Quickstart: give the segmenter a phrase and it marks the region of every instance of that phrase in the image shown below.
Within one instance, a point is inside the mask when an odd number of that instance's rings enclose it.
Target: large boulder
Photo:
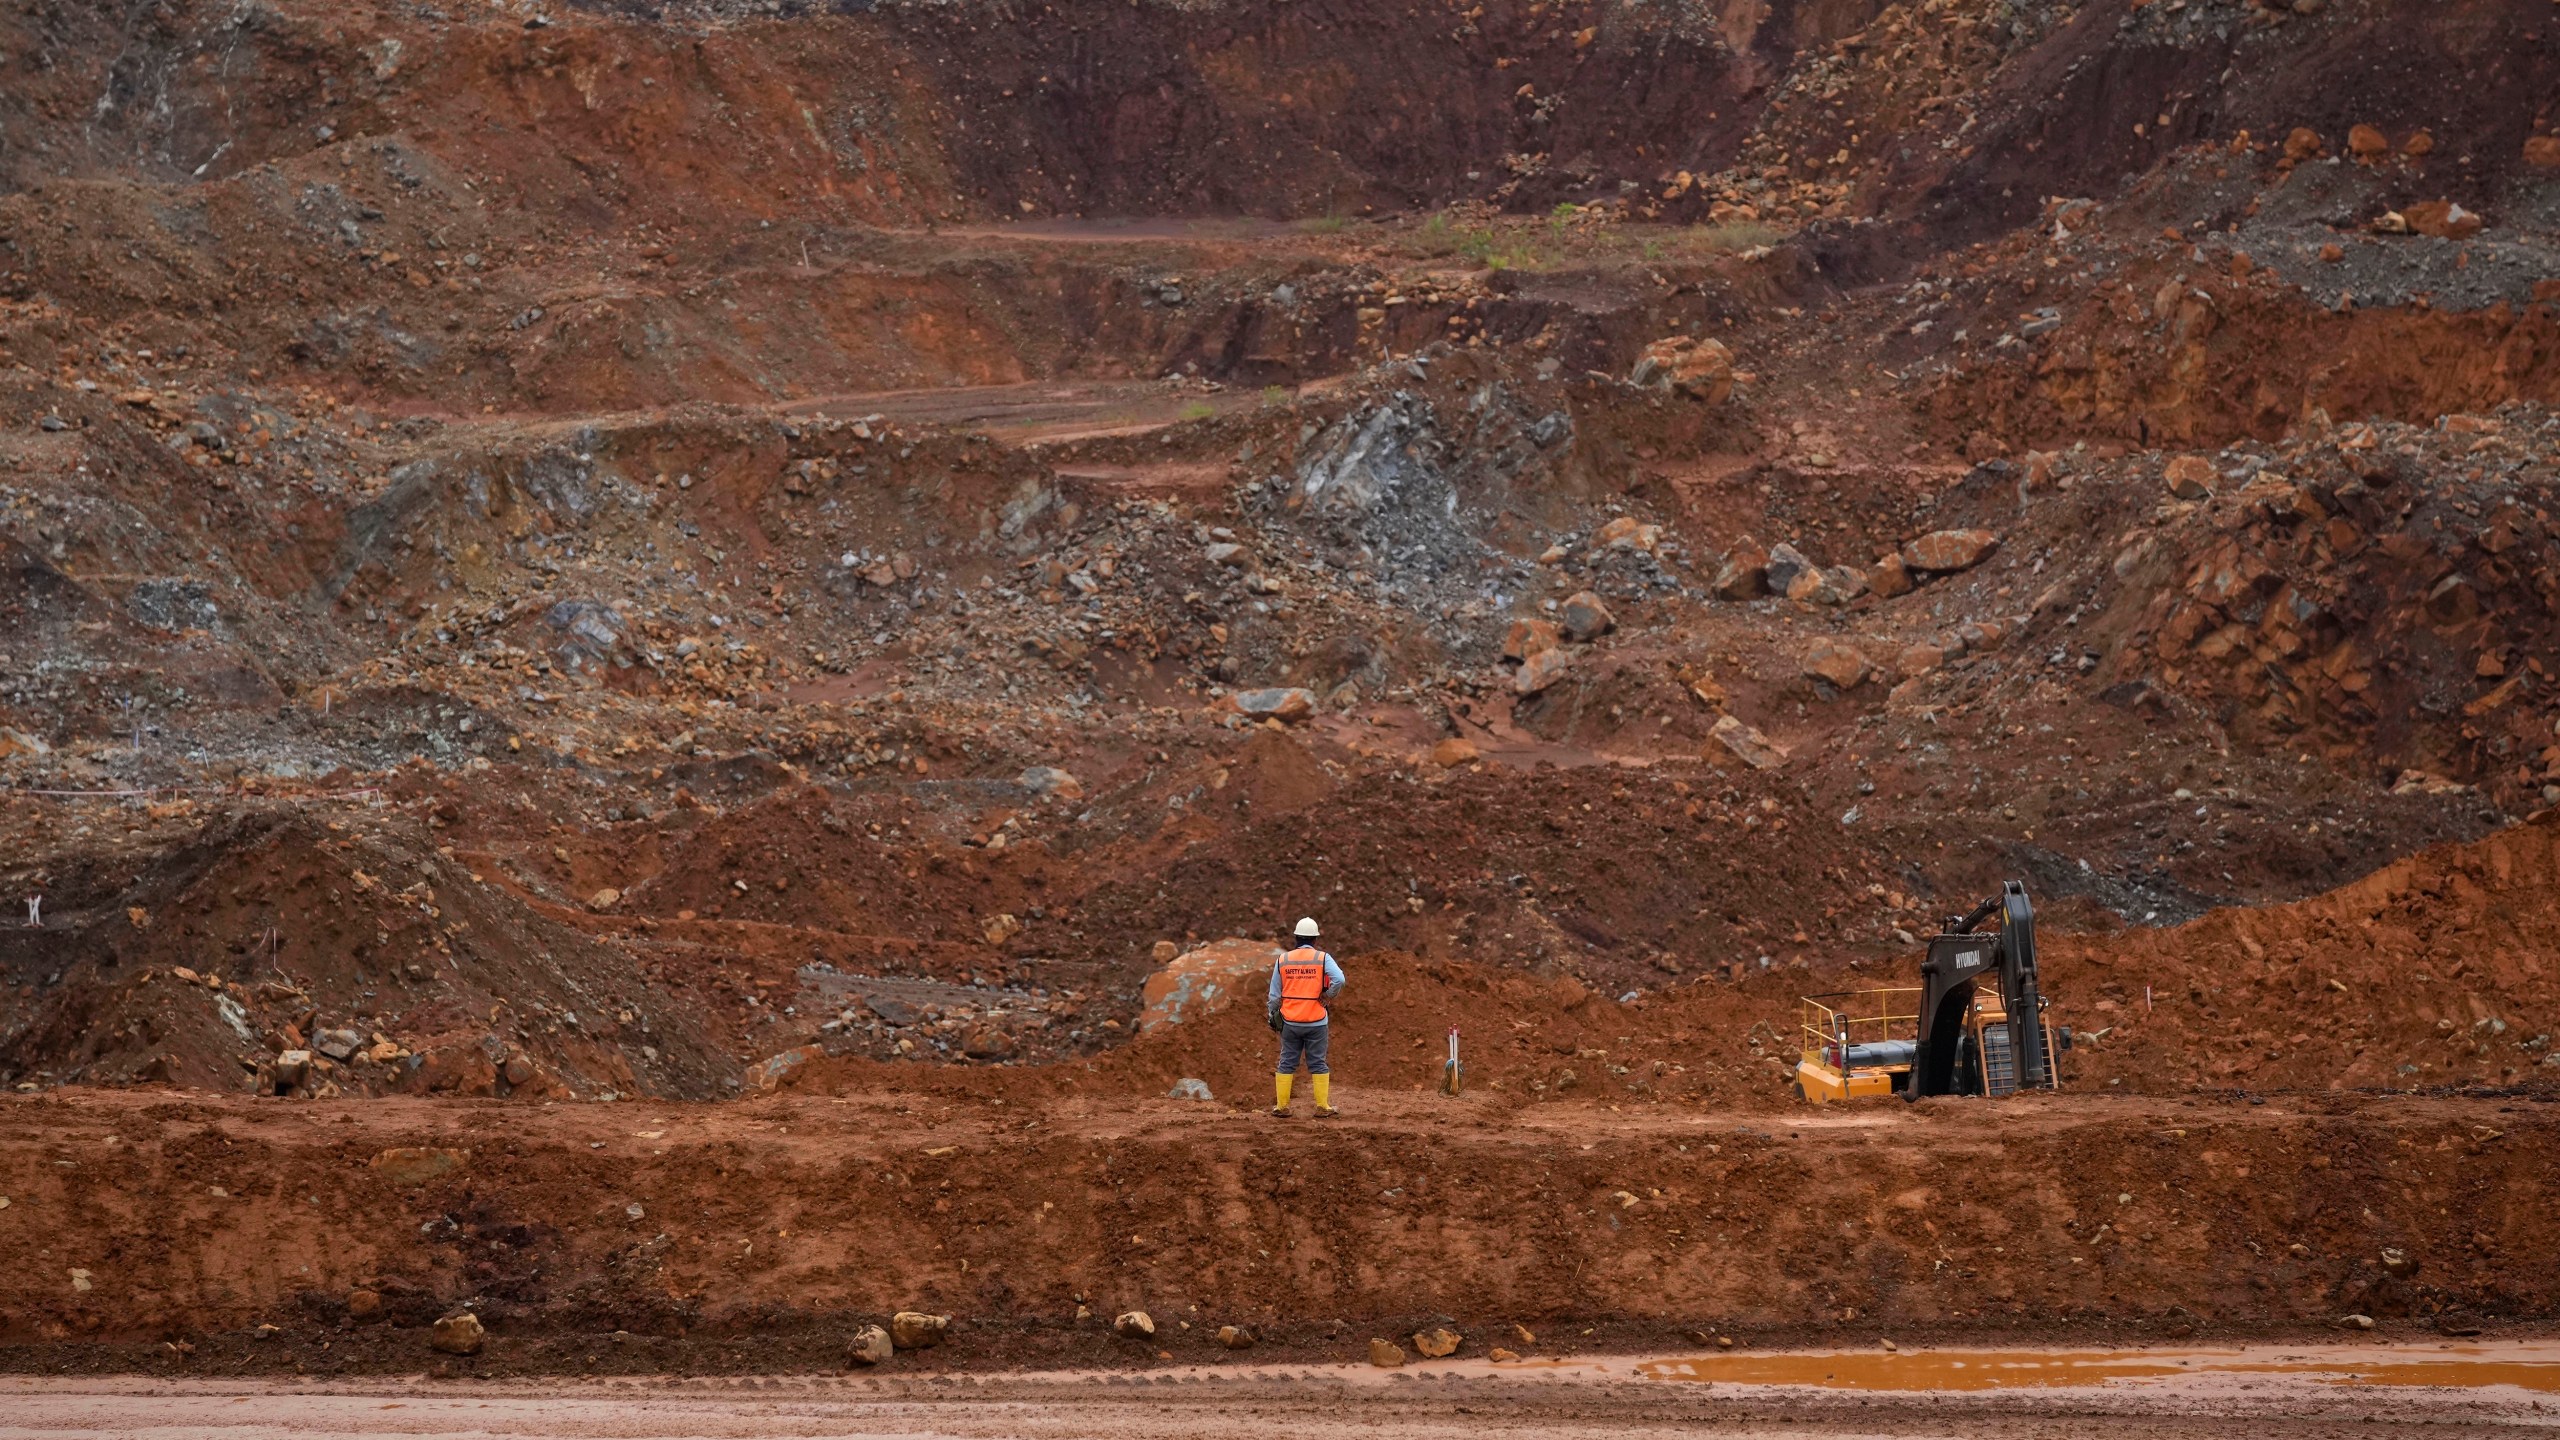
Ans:
[[[1507,660],[1525,661],[1536,655],[1556,648],[1562,644],[1562,633],[1555,623],[1541,619],[1526,618],[1513,621],[1506,632],[1502,648],[1502,657]]]
[[[462,1170],[467,1160],[467,1151],[444,1147],[393,1147],[379,1152],[371,1158],[368,1168],[387,1185],[402,1189],[416,1188]]]
[[[1299,723],[1311,717],[1317,709],[1317,698],[1311,690],[1299,687],[1257,689],[1234,692],[1225,700],[1228,708],[1251,719],[1275,719],[1285,723]]]
[[[1746,539],[1738,544],[1723,561],[1711,583],[1711,591],[1717,598],[1730,601],[1750,600],[1767,593],[1769,589],[1768,569],[1770,557],[1767,551]]]
[[[2401,213],[2410,230],[2425,236],[2458,240],[2467,239],[2479,233],[2484,225],[2483,217],[2450,200],[2434,200],[2415,203],[2402,208]]]
[[[1853,646],[1833,641],[1816,643],[1801,661],[1801,671],[1805,676],[1827,683],[1837,690],[1845,691],[1854,688],[1866,678],[1871,667],[1865,656]]]
[[[1592,537],[1596,547],[1651,552],[1660,542],[1662,529],[1660,525],[1640,521],[1633,516],[1619,516],[1605,523]]]
[[[1979,529],[1953,529],[1930,532],[1905,543],[1900,550],[1900,559],[1913,570],[1943,573],[1963,571],[1979,564],[1997,551],[2001,540],[1995,532]]]
[[[1792,579],[1784,592],[1790,600],[1810,605],[1843,606],[1867,593],[1869,587],[1865,573],[1849,565],[1804,570]]]
[[[2164,468],[2164,479],[2171,494],[2178,499],[2198,500],[2211,496],[2220,476],[2211,461],[2200,455],[2183,454],[2171,458]]]
[[[897,1348],[911,1350],[938,1346],[947,1336],[950,1320],[948,1315],[908,1311],[894,1314],[888,1328],[892,1340]]]
[[[1730,396],[1734,383],[1732,354],[1722,343],[1710,338],[1675,336],[1655,341],[1643,351],[1630,373],[1630,382],[1640,387],[1660,389],[1681,394],[1711,405],[1720,405]]]
[[[1268,974],[1280,957],[1280,949],[1269,942],[1229,937],[1179,955],[1149,976],[1142,986],[1138,1031],[1143,1034],[1213,1014],[1242,998],[1259,1005],[1267,992]]]
[[[1731,753],[1755,769],[1770,769],[1784,763],[1789,752],[1761,733],[1730,714],[1719,717],[1709,735]]]
[[[1915,582],[1902,556],[1897,553],[1889,553],[1880,557],[1867,571],[1868,584],[1873,593],[1882,598],[1891,599],[1908,593],[1915,588]]]
[[[802,1067],[825,1054],[821,1046],[813,1043],[787,1049],[747,1068],[746,1080],[757,1092],[771,1092],[797,1080]]]
[[[895,1350],[893,1339],[883,1327],[876,1325],[863,1326],[854,1334],[848,1344],[846,1358],[850,1365],[871,1366],[883,1363],[894,1356]]]
[[[1567,638],[1577,642],[1590,642],[1615,627],[1614,616],[1596,593],[1586,590],[1573,595],[1564,601],[1559,613],[1562,629]]]
[[[1764,571],[1765,584],[1772,593],[1785,595],[1799,577],[1820,568],[1790,544],[1781,542],[1768,550]]]
[[[1562,649],[1553,649],[1536,654],[1523,663],[1513,675],[1512,686],[1516,694],[1524,697],[1539,694],[1560,680],[1571,667],[1570,654]]]
[[[466,1356],[478,1354],[485,1346],[485,1328],[477,1315],[466,1310],[442,1317],[433,1324],[430,1336],[430,1347],[441,1353]]]

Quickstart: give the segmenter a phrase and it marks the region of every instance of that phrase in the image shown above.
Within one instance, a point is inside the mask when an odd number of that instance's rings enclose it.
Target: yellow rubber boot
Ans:
[[[1280,1074],[1275,1076],[1276,1103],[1273,1114],[1286,1116],[1292,1093],[1294,1076],[1289,1074]]]
[[[1315,1115],[1319,1118],[1330,1118],[1336,1113],[1329,1105],[1329,1074],[1313,1074],[1310,1079],[1315,1106]]]

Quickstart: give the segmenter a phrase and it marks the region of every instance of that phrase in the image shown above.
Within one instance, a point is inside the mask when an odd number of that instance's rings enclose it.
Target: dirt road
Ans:
[[[577,1436],[616,1440],[668,1437],[866,1436],[1080,1437],[1373,1436],[1719,1434],[1813,1436],[2309,1437],[2339,1433],[2465,1435],[2560,1427],[2560,1346],[2516,1344],[2487,1346],[2325,1346],[2215,1350],[1820,1352],[1650,1360],[1620,1358],[1524,1369],[1458,1361],[1413,1371],[1360,1368],[1197,1367],[1150,1377],[1068,1372],[927,1381],[844,1376],[471,1383],[401,1380],[314,1389],[255,1383],[170,1385],[141,1379],[0,1382],[0,1440],[109,1434],[195,1440],[256,1430],[269,1436]]]

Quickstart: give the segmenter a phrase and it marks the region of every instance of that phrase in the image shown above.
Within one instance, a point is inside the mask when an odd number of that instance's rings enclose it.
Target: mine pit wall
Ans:
[[[2560,405],[2560,302],[2504,303],[2471,313],[2400,307],[2347,310],[2306,303],[2312,296],[2201,274],[2183,313],[2159,319],[2093,304],[2031,359],[1991,363],[1959,371],[1920,402],[1926,426],[1978,458],[2085,442],[2210,448],[2248,439],[2275,439],[2321,412],[2338,422],[2377,418],[2425,425],[2446,414],[2484,414],[2508,402]]]
[[[588,13],[533,31],[507,21],[432,25],[393,5],[329,6],[291,0],[243,11],[225,2],[161,6],[128,30],[90,7],[60,6],[0,23],[0,47],[36,62],[0,106],[0,138],[51,130],[86,112],[79,153],[0,143],[0,193],[74,175],[174,183],[223,178],[349,137],[408,129],[432,149],[457,136],[510,179],[588,192],[607,210],[683,194],[776,220],[809,212],[876,222],[1027,213],[1327,215],[1489,197],[1536,209],[1562,184],[1721,168],[1738,146],[1757,106],[1752,98],[1800,47],[1822,45],[1872,18],[1874,0],[1758,3],[1380,5],[1358,0],[1225,0],[1207,5],[1078,0],[1052,5],[889,3],[841,13],[715,21]]]
[[[1566,1130],[1287,1128],[1233,1116],[1121,1136],[992,1125],[983,1136],[809,1100],[726,1112],[650,1110],[664,1145],[589,1125],[587,1107],[535,1112],[374,1101],[348,1126],[343,1105],[277,1109],[96,1097],[7,1100],[0,1182],[13,1201],[0,1235],[0,1366],[47,1366],[73,1355],[47,1342],[154,1341],[279,1324],[296,1334],[342,1332],[350,1289],[383,1293],[389,1318],[341,1337],[340,1363],[414,1368],[426,1353],[418,1326],[469,1298],[506,1347],[546,1332],[757,1333],[777,1368],[836,1365],[852,1325],[904,1307],[959,1315],[958,1361],[1017,1355],[1066,1329],[1081,1295],[1103,1316],[1131,1306],[1202,1325],[1163,1342],[1204,1352],[1215,1324],[1238,1320],[1281,1342],[1324,1339],[1338,1316],[1366,1335],[1447,1313],[1473,1334],[1614,1322],[1658,1343],[1698,1324],[1760,1337],[1941,1326],[2052,1337],[2057,1324],[2135,1325],[2138,1333],[2325,1329],[2341,1316],[2547,1321],[2560,1299],[2560,1271],[2549,1265],[2560,1200],[2546,1179],[2560,1136],[2551,1116],[2413,1099],[2321,1112],[2096,1100],[1934,1103],[1870,1128],[1723,1127],[1672,1117],[1640,1134],[1612,1133],[1612,1116]]]

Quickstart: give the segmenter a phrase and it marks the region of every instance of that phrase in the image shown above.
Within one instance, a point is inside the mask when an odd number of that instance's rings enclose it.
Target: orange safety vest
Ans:
[[[1328,1021],[1328,1013],[1322,1001],[1326,979],[1323,953],[1312,947],[1301,946],[1286,952],[1279,965],[1281,988],[1280,1011],[1283,1019],[1291,1023],[1310,1024]]]

